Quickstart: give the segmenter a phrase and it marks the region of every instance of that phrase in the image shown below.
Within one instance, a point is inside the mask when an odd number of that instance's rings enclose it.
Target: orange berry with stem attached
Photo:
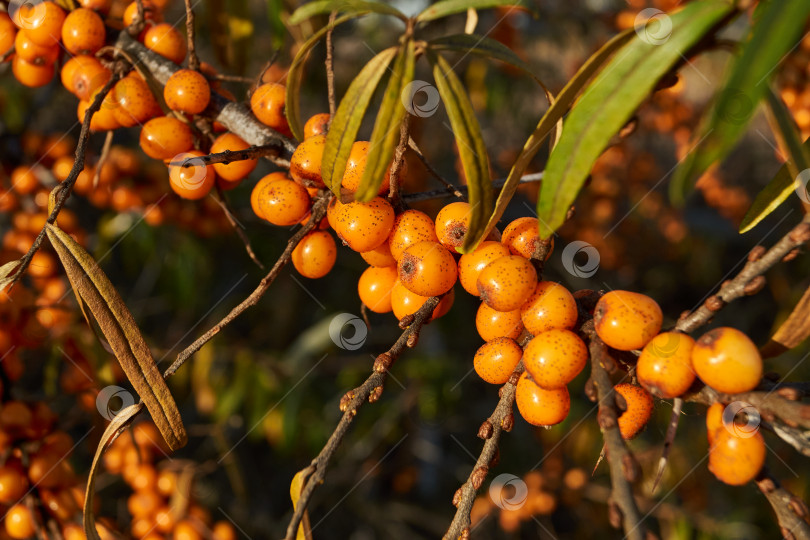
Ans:
[[[388,241],[384,241],[381,245],[374,249],[369,251],[360,253],[361,257],[370,265],[376,267],[386,267],[391,266],[396,267],[397,262],[391,253]]]
[[[331,234],[325,231],[314,231],[309,233],[301,240],[292,253],[292,261],[297,271],[303,276],[312,279],[317,279],[323,277],[329,273],[335,264],[337,251],[335,242]]]
[[[439,212],[435,221],[435,229],[437,237],[441,243],[453,252],[457,252],[457,248],[463,244],[469,225],[472,210],[469,203],[459,201],[444,206]]]
[[[320,188],[325,187],[321,175],[321,163],[326,139],[325,135],[315,135],[306,139],[299,144],[293,154],[290,161],[290,175],[295,181],[304,185]]]
[[[59,45],[55,44],[45,46],[37,44],[29,38],[25,30],[20,30],[16,35],[14,42],[15,51],[15,55],[25,61],[40,66],[54,63],[58,58],[60,50]]]
[[[149,22],[162,22],[162,18],[159,10],[155,3],[149,0],[143,0],[144,12],[144,19]],[[136,19],[138,12],[138,7],[137,2],[133,1],[125,8],[123,15],[123,20],[124,26],[130,26]]]
[[[405,288],[398,279],[391,290],[391,300],[393,312],[396,318],[401,320],[405,316],[414,314],[426,303],[429,297],[418,295]],[[454,291],[451,289],[439,302],[432,314],[430,320],[434,320],[442,316],[448,312],[454,303]]]
[[[304,126],[304,139],[317,135],[325,135],[327,132],[331,118],[329,113],[318,113],[308,119]]]
[[[477,374],[485,381],[492,384],[503,384],[507,382],[520,361],[524,351],[513,339],[502,337],[488,342],[481,346],[477,351],[474,357],[474,368]]]
[[[164,97],[166,104],[170,109],[190,114],[200,114],[208,105],[211,98],[211,90],[207,79],[197,71],[189,69],[180,69],[171,75],[164,86]]]
[[[371,266],[364,271],[358,281],[358,293],[362,302],[367,308],[376,313],[386,313],[392,311],[391,292],[398,278],[396,267],[392,266],[386,267],[377,267]]]
[[[191,128],[185,123],[171,116],[161,116],[147,121],[142,127],[139,140],[141,148],[147,155],[155,159],[164,160],[170,160],[179,154],[192,150],[194,140]]]
[[[284,172],[273,172],[261,178],[255,185],[251,192],[250,202],[252,210],[256,216],[262,219],[266,219],[262,213],[260,202],[263,191],[272,182],[278,180],[289,180]]]
[[[216,172],[219,177],[231,183],[237,183],[250,174],[255,168],[258,162],[258,159],[248,159],[246,160],[240,160],[229,163],[216,163],[213,165]],[[245,150],[251,146],[237,135],[232,133],[224,133],[217,138],[212,145],[210,151],[212,153],[219,153],[227,150],[234,151]]]
[[[696,341],[692,350],[691,359],[695,372],[705,384],[720,392],[731,394],[752,391],[760,382],[763,372],[762,358],[756,345],[741,331],[728,327],[720,327],[707,332]]]
[[[576,334],[566,329],[553,329],[538,334],[530,340],[526,347],[524,357],[524,366],[531,375],[537,385],[545,389],[553,389],[563,387],[572,381],[585,367],[588,357],[588,350],[584,342]]]
[[[766,447],[762,434],[758,431],[751,432],[745,436],[737,436],[729,430],[721,429],[715,433],[714,440],[709,450],[709,469],[718,479],[727,484],[735,486],[743,485],[756,478],[765,463]]]
[[[47,64],[39,65],[26,61],[18,56],[14,56],[12,63],[12,71],[17,81],[26,86],[31,88],[35,88],[43,86],[49,83],[53,77],[55,71],[53,64]]]
[[[538,219],[531,217],[523,217],[514,220],[507,225],[502,234],[501,242],[509,248],[510,252],[514,255],[519,255],[530,259],[540,244],[541,240],[539,236]],[[546,261],[550,256],[553,250],[553,238],[551,238],[551,245],[545,258]]]
[[[651,418],[654,408],[654,401],[652,395],[640,386],[625,383],[621,383],[614,386],[614,390],[624,398],[627,406],[625,411],[619,416],[618,421],[619,428],[623,438],[628,440],[637,436],[646,425]]]
[[[72,54],[93,54],[104,46],[106,38],[106,29],[102,19],[93,9],[79,8],[70,12],[65,19],[61,29],[62,45]]]
[[[169,176],[171,188],[182,198],[193,200],[197,200],[206,196],[212,189],[216,180],[216,176],[213,167],[209,165],[193,164],[186,167],[178,165],[169,165]],[[190,150],[190,151],[182,153],[175,157],[174,161],[179,162],[191,158],[204,156],[204,153],[196,150]]]
[[[0,55],[5,55],[14,45],[17,30],[7,12],[0,12]]]
[[[482,270],[491,262],[501,257],[509,255],[509,250],[499,242],[491,241],[484,241],[472,252],[464,255],[458,260],[459,280],[463,288],[471,294],[478,296],[477,281]]]
[[[600,298],[594,310],[594,319],[596,334],[609,346],[619,350],[630,350],[641,349],[660,331],[663,320],[663,314],[658,304],[649,296],[629,291],[616,290],[609,292]]]
[[[182,34],[171,25],[166,23],[161,23],[150,27],[146,31],[143,38],[143,43],[147,48],[177,64],[181,64],[185,58],[187,51],[186,41]]]
[[[354,192],[359,188],[362,178],[364,174],[369,150],[369,141],[356,141],[351,148],[350,153],[342,179],[341,183],[342,187],[349,191]],[[393,162],[387,170],[377,194],[383,194],[388,192],[390,188],[390,176]],[[404,178],[407,173],[405,161],[403,161],[403,165],[399,172],[399,179]]]
[[[543,332],[553,329],[572,329],[576,324],[578,317],[578,311],[576,301],[571,292],[563,286],[557,283],[546,281],[539,281],[534,291],[525,303],[520,308],[522,321],[526,329],[535,336]]]
[[[250,98],[250,106],[253,113],[259,121],[268,126],[285,135],[290,135],[289,128],[285,114],[286,88],[284,85],[273,83],[266,83],[258,87],[253,93]]]
[[[536,289],[537,285],[537,274],[533,264],[523,257],[510,255],[499,258],[489,264],[480,272],[477,283],[477,288],[481,299],[491,307],[499,311],[512,311],[520,308]]]
[[[31,39],[38,44],[45,46],[57,45],[60,40],[62,27],[66,17],[65,12],[52,1],[44,2],[26,2],[19,6],[16,12],[12,13],[12,20],[19,28],[25,30]]]
[[[416,294],[429,297],[441,295],[451,289],[457,280],[458,272],[455,260],[450,252],[438,242],[422,241],[408,247],[399,260],[397,267],[401,284]]]
[[[386,241],[391,231],[395,218],[395,214],[391,205],[385,198],[376,197],[366,203],[355,201],[341,206],[335,219],[336,231],[342,241],[355,251],[362,253],[376,248]]]
[[[695,378],[695,372],[692,365],[691,356],[695,340],[688,335],[678,332],[663,332],[652,339],[643,349],[638,359],[636,367],[636,374],[639,383],[652,394],[660,398],[667,399],[678,397],[687,391],[693,383]]]
[[[298,223],[311,209],[311,200],[307,191],[303,186],[287,179],[277,179],[267,184],[258,196],[258,205],[263,218],[274,225],[289,226]]]
[[[117,122],[124,127],[131,127],[142,124],[153,118],[163,115],[161,109],[148,84],[138,76],[127,76],[118,81],[111,92],[114,105],[113,113]]]
[[[6,531],[11,538],[16,539],[24,539],[34,536],[36,530],[34,521],[34,517],[25,503],[18,503],[11,507],[5,514],[4,521]]]
[[[389,243],[392,255],[396,260],[400,259],[405,249],[414,244],[423,241],[429,241],[438,242],[433,221],[427,214],[417,210],[407,210],[397,215],[392,228],[389,239]]]
[[[562,422],[567,416],[570,410],[570,395],[566,386],[550,390],[543,389],[534,382],[528,372],[524,372],[518,381],[515,393],[515,398],[518,410],[523,418],[529,423],[536,426],[550,426]]]
[[[515,310],[507,312],[497,311],[486,304],[482,302],[479,307],[476,314],[476,329],[483,340],[488,341],[502,337],[507,337],[513,339],[517,339],[523,331],[524,327],[522,323],[519,310]]]

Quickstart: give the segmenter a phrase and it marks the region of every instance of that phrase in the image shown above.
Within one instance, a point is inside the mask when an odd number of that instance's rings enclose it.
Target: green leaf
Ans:
[[[465,88],[445,58],[440,55],[430,55],[434,78],[442,101],[446,107],[452,130],[456,140],[463,169],[467,180],[469,201],[471,208],[470,222],[463,246],[457,250],[462,253],[467,253],[485,226],[493,207],[493,192],[490,178],[488,157],[481,130]]]
[[[361,123],[374,92],[397,52],[398,47],[391,47],[378,54],[368,62],[352,82],[337,109],[326,138],[322,159],[321,172],[322,178],[326,186],[339,196],[342,179],[351,148],[354,142]]]
[[[413,79],[415,58],[415,49],[413,41],[409,39],[401,48],[393,65],[392,73],[385,91],[381,105],[377,115],[369,144],[369,150],[362,179],[355,195],[356,200],[367,202],[376,196],[387,173],[400,137],[400,126],[407,112],[402,102],[402,94]]]
[[[435,39],[428,42],[431,49],[435,51],[440,51],[445,50],[465,53],[471,53],[493,58],[520,68],[534,77],[533,71],[530,66],[520,58],[510,49],[498,41],[487,37],[474,34],[454,34]]]
[[[316,15],[334,12],[345,13],[355,16],[364,12],[371,12],[396,16],[402,20],[407,20],[407,17],[395,8],[384,3],[378,2],[358,0],[318,0],[302,5],[289,17],[288,24],[296,25]]]
[[[563,117],[581,90],[614,52],[630,40],[634,34],[634,29],[629,29],[617,35],[591,56],[561,91],[538,123],[533,133],[528,139],[513,165],[496,201],[494,210],[485,228],[471,247],[475,249],[482,239],[486,238],[501,218],[518,187],[527,167],[538,151],[545,138],[549,135],[554,127]]]
[[[758,104],[768,90],[768,82],[782,59],[795,45],[810,14],[810,3],[805,0],[772,0],[761,14],[761,18],[754,24],[750,38],[743,46],[740,54],[733,63],[722,89],[718,94],[710,111],[704,118],[697,133],[698,148],[690,154],[677,171],[670,187],[670,195],[674,203],[681,203],[696,180],[713,164],[724,159],[744,132]]]
[[[521,0],[442,0],[432,5],[418,14],[415,20],[418,22],[425,22],[448,16],[456,13],[465,12],[469,9],[484,9],[505,6],[516,6],[529,8],[528,2]]]
[[[668,37],[650,36],[640,29],[588,86],[566,119],[561,138],[550,155],[546,168],[537,207],[541,236],[548,237],[564,222],[567,213],[597,159],[608,145],[610,140],[626,123],[640,104],[653,91],[658,80],[673,68],[685,53],[733,9],[729,3],[722,1],[706,1],[689,4],[670,18],[672,32]]]
[[[810,138],[802,144],[796,127],[789,112],[782,101],[769,90],[767,94],[769,108],[779,133],[780,146],[786,149],[790,158],[780,169],[771,181],[757,196],[743,219],[739,229],[740,234],[749,231],[780,206],[791,194],[795,193],[798,187],[797,182],[801,172],[810,169]]]
[[[284,46],[286,31],[286,27],[282,18],[282,14],[284,9],[283,0],[267,0],[267,11],[268,19],[271,31],[271,41],[273,48],[277,50],[282,48]]]
[[[285,114],[291,131],[296,139],[302,141],[304,137],[300,113],[300,104],[299,99],[305,62],[310,52],[329,30],[357,16],[355,15],[345,15],[336,19],[333,24],[329,24],[322,28],[307,40],[299,49],[288,71],[285,101]]]

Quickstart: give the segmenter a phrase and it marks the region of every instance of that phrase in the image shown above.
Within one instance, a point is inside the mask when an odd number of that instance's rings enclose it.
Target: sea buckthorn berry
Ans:
[[[391,298],[392,310],[395,317],[400,320],[404,317],[416,313],[429,298],[424,296],[418,295],[405,288],[398,279],[391,290]],[[454,303],[454,291],[451,289],[449,293],[444,296],[434,310],[430,320],[434,320],[442,316],[448,312]]]
[[[112,99],[115,105],[113,113],[117,122],[124,127],[134,127],[162,114],[160,107],[147,83],[139,77],[133,76],[127,76],[117,82],[112,91]]]
[[[210,86],[206,78],[199,72],[188,69],[181,69],[171,75],[165,85],[164,90],[164,97],[166,104],[170,109],[191,114],[199,114],[208,106],[211,96]]]
[[[328,223],[331,228],[336,231],[337,229],[337,219],[339,212],[343,205],[336,197],[331,199],[327,206],[327,210],[326,215]]]
[[[120,126],[115,117],[114,111],[116,106],[112,101],[112,94],[108,93],[102,101],[101,107],[91,117],[90,129],[95,132],[100,131],[108,131],[116,129]],[[98,93],[101,89],[99,88],[92,94],[88,100],[81,100],[77,107],[77,117],[80,122],[84,121],[87,110],[94,101]]]
[[[250,201],[252,210],[256,216],[262,219],[267,219],[263,216],[260,204],[260,200],[263,190],[272,182],[278,180],[289,180],[283,172],[274,172],[265,176],[258,181],[252,190]]]
[[[509,250],[499,242],[491,241],[484,241],[473,252],[464,255],[458,260],[459,280],[463,288],[472,295],[478,296],[477,282],[480,272],[491,262],[501,257],[509,255]]]
[[[595,329],[599,337],[609,346],[619,350],[630,350],[641,349],[660,331],[663,319],[663,314],[658,304],[651,298],[645,295],[628,291],[617,290],[609,292],[600,298],[594,310],[594,317]]]
[[[406,210],[398,215],[395,220],[389,238],[389,243],[392,255],[398,261],[407,247],[416,243],[423,241],[429,241],[438,242],[433,221],[427,214],[417,210]]]
[[[35,43],[45,46],[57,45],[60,41],[62,26],[65,20],[65,12],[53,2],[47,1],[45,2],[24,2],[13,15],[13,21],[20,29],[24,29]]]
[[[35,527],[34,518],[29,509],[25,503],[19,503],[11,507],[5,515],[4,522],[6,531],[11,538],[18,539],[23,539],[33,537],[36,531]]]
[[[14,45],[16,34],[16,28],[7,12],[0,12],[0,55],[5,55]]]
[[[539,235],[538,219],[531,217],[523,217],[514,220],[503,230],[501,241],[507,247],[513,255],[519,255],[530,259],[541,242]],[[553,250],[553,237],[551,245],[545,258],[546,261],[550,256]]]
[[[499,258],[487,265],[480,273],[477,283],[477,288],[481,299],[491,307],[499,311],[512,311],[520,308],[536,289],[537,285],[537,274],[533,264],[523,257],[509,255]]]
[[[155,159],[168,160],[181,153],[191,150],[193,146],[193,134],[189,126],[176,118],[169,116],[161,116],[150,120],[145,123],[141,130],[139,141],[142,149],[147,155]]]
[[[386,267],[391,266],[396,267],[397,262],[391,253],[388,241],[384,241],[379,247],[369,251],[360,253],[361,257],[370,265],[376,267]]]
[[[285,114],[286,86],[274,83],[267,83],[258,87],[253,93],[250,98],[250,107],[257,119],[264,124],[283,134],[288,135],[290,134],[289,128]]]
[[[697,340],[692,350],[691,360],[696,373],[704,383],[720,392],[732,394],[753,390],[760,382],[763,372],[763,364],[758,348],[744,333],[734,328],[720,327],[707,332]]]
[[[161,22],[160,10],[153,4],[155,3],[148,0],[143,0],[144,10],[144,19],[148,21],[157,22]],[[137,2],[132,1],[126,8],[123,15],[123,20],[124,26],[131,26],[137,17],[138,11],[138,7]]]
[[[168,59],[178,65],[182,63],[186,55],[187,47],[185,38],[172,25],[165,23],[161,23],[151,27],[145,32],[143,42],[146,47],[158,54]]]
[[[16,80],[25,86],[32,88],[40,87],[49,83],[53,77],[55,70],[53,64],[38,65],[33,63],[28,62],[18,56],[14,56],[12,63],[12,70]]]
[[[102,19],[95,11],[85,8],[79,8],[70,12],[64,20],[61,33],[63,46],[72,54],[93,54],[104,46],[106,35],[105,25]]]
[[[133,493],[127,500],[127,507],[130,513],[134,517],[144,517],[151,518],[157,510],[162,504],[162,498],[154,491],[148,490],[146,491]]]
[[[492,384],[503,384],[507,382],[521,359],[524,350],[512,339],[501,337],[488,342],[479,348],[474,357],[474,368],[477,374],[485,381]]]
[[[551,389],[563,387],[572,381],[582,370],[585,366],[588,358],[588,350],[582,339],[568,329],[553,329],[538,334],[527,344],[524,356],[524,365],[536,384],[545,389]]]
[[[736,486],[743,485],[757,477],[765,462],[766,448],[763,436],[758,430],[744,437],[737,436],[729,430],[721,429],[715,433],[714,441],[709,450],[709,469],[718,479],[727,484]]]
[[[715,402],[707,409],[706,418],[707,436],[710,448],[712,446],[716,437],[718,432],[724,427],[723,415],[726,407],[720,402]]]
[[[395,214],[391,205],[387,200],[380,197],[376,197],[367,203],[355,202],[342,205],[336,218],[336,231],[343,242],[355,251],[362,253],[376,248],[386,241],[391,231],[395,218]]]
[[[518,381],[515,396],[517,407],[522,417],[529,423],[536,426],[550,426],[562,422],[567,416],[570,410],[570,395],[567,387],[550,390],[543,389],[532,380],[527,372],[524,372]]]
[[[398,278],[396,267],[392,266],[378,268],[373,266],[366,269],[358,280],[358,291],[360,299],[365,306],[372,311],[378,313],[386,313],[392,311],[391,292]]]
[[[308,119],[304,126],[304,139],[317,135],[324,135],[327,133],[330,121],[330,117],[329,113],[318,113]]]
[[[687,391],[695,380],[695,374],[691,360],[691,356],[695,340],[688,335],[678,332],[664,332],[653,338],[644,348],[639,356],[636,368],[636,375],[640,384],[652,394],[660,398],[667,399],[678,397]]]
[[[220,178],[232,183],[238,182],[250,174],[255,168],[258,162],[256,159],[250,159],[236,161],[229,163],[217,163],[213,165],[215,170]],[[238,151],[246,149],[250,147],[245,141],[238,136],[232,133],[225,133],[216,139],[210,149],[210,153],[219,153],[227,150],[234,151]]]
[[[40,183],[34,168],[24,165],[20,165],[13,170],[10,177],[12,189],[22,195],[33,193],[40,185]]]
[[[325,231],[312,231],[301,240],[292,253],[292,261],[297,271],[303,276],[312,279],[317,279],[323,277],[329,273],[335,264],[337,251],[335,242],[331,234]]]
[[[70,491],[66,489],[54,490],[41,489],[39,492],[43,507],[60,522],[65,522],[70,520],[78,513],[78,506]]]
[[[107,14],[111,8],[112,0],[79,0],[80,5],[85,8],[91,9],[104,14]]]
[[[628,440],[637,436],[646,425],[652,415],[654,408],[654,401],[652,396],[643,388],[631,384],[623,383],[615,385],[614,390],[624,398],[627,405],[626,410],[618,417],[618,423],[621,434],[623,438]]]
[[[198,524],[198,520],[190,521],[192,520],[180,520],[174,528],[172,539],[175,540],[203,540],[202,528],[202,524]]]
[[[316,135],[306,139],[300,143],[294,152],[291,158],[289,171],[292,178],[296,181],[306,186],[311,186],[321,188],[325,187],[321,175],[321,167],[322,157],[326,139],[325,135]]]
[[[25,30],[20,30],[16,35],[14,43],[15,51],[16,56],[25,61],[40,66],[48,64],[52,64],[57,60],[59,53],[59,44],[43,46],[36,43],[29,38]]]
[[[519,310],[515,310],[507,312],[497,311],[486,304],[482,302],[476,313],[476,328],[481,338],[486,341],[490,341],[502,337],[507,337],[511,339],[517,339],[523,331],[524,327],[522,323]]]
[[[203,198],[210,192],[216,180],[216,175],[212,166],[208,165],[194,164],[187,167],[176,165],[169,165],[169,177],[171,187],[176,194],[185,199],[196,200]],[[190,158],[203,156],[205,153],[191,149],[190,151],[179,154],[172,160],[178,163]]]
[[[73,57],[66,61],[60,73],[62,83],[65,88],[81,100],[87,100],[99,88],[103,87],[111,77],[111,71],[103,66],[99,60],[93,56],[81,55]]]
[[[407,248],[398,262],[398,271],[401,284],[416,294],[429,297],[441,295],[451,289],[457,280],[457,268],[455,260],[449,251],[437,242],[424,241],[412,245]]]
[[[283,226],[288,226],[296,224],[310,211],[311,201],[308,193],[304,187],[288,179],[278,179],[267,184],[258,196],[258,205],[263,218],[274,225]]]
[[[26,492],[28,488],[28,480],[19,467],[7,465],[0,468],[0,502],[4,504],[12,504],[20,500]]]
[[[355,192],[359,187],[365,170],[369,147],[369,141],[356,141],[352,146],[341,183],[342,187],[351,192]],[[390,174],[393,164],[391,164],[388,169],[379,189],[378,194],[387,193],[390,187]],[[407,173],[405,162],[403,160],[403,166],[399,172],[399,179],[404,178]]]
[[[237,536],[235,528],[230,522],[224,521],[220,521],[213,524],[211,531],[211,536],[212,540],[236,540]]]
[[[471,210],[469,203],[459,201],[444,206],[439,212],[435,221],[435,229],[437,237],[441,243],[453,252],[457,252],[457,248],[463,244],[469,225]]]
[[[557,283],[546,281],[540,281],[535,290],[521,308],[521,319],[526,329],[535,336],[543,332],[553,329],[571,329],[575,326],[578,316],[576,301],[571,293],[563,286]]]

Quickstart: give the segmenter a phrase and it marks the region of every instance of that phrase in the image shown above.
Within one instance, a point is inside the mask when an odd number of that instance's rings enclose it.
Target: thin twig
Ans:
[[[114,134],[114,131],[108,131],[105,137],[105,139],[100,156],[95,168],[92,182],[93,190],[97,187],[100,179],[101,171],[107,160],[108,160]]]
[[[195,18],[191,0],[185,0],[186,20],[186,27],[188,43],[188,68],[195,71],[199,71],[200,67],[200,63],[196,53],[195,32]]]
[[[786,540],[810,540],[810,527],[806,521],[808,514],[808,509],[805,503],[780,485],[778,481],[764,467],[756,481],[757,486],[771,505],[776,515],[781,530],[782,538]]]
[[[325,62],[327,82],[329,108],[330,114],[330,122],[334,118],[336,110],[336,102],[334,80],[333,48],[332,38],[337,12],[333,11],[330,15],[329,22],[329,28],[326,35],[326,57]]]
[[[661,457],[659,460],[659,466],[653,484],[651,491],[654,493],[662,477],[666,467],[668,459],[677,431],[684,401],[682,398],[678,397],[673,400],[673,407],[665,439]]]
[[[400,126],[400,139],[395,151],[393,165],[390,171],[389,193],[388,198],[394,208],[399,208],[401,201],[400,195],[401,189],[400,175],[404,161],[404,154],[409,138],[410,114],[406,113]]]
[[[236,219],[230,209],[221,187],[216,184],[216,193],[213,197],[222,210],[226,218],[235,232],[242,242],[249,257],[263,271],[265,267],[257,257],[245,232],[241,224]]]
[[[408,143],[410,148],[414,151],[429,173],[442,183],[445,187],[447,192],[452,195],[463,200],[467,200],[458,187],[454,185],[442,177],[432,166],[427,160],[412,138],[410,138]]]
[[[446,188],[422,192],[405,194],[401,197],[404,202],[410,203],[427,200],[454,196],[464,199],[468,189],[467,185],[458,186],[448,183]],[[524,175],[520,180],[520,184],[536,183],[542,181],[543,177],[543,172]],[[503,187],[507,179],[503,178],[492,181],[493,188],[497,189]]]
[[[219,163],[226,164],[242,160],[257,159],[263,157],[272,157],[271,161],[275,164],[283,168],[289,168],[289,161],[281,158],[275,157],[277,153],[277,145],[271,144],[272,145],[254,146],[238,151],[226,150],[222,152],[210,154],[203,156],[187,158],[180,162],[172,162],[168,164],[174,166],[189,167],[199,165],[211,165]]]

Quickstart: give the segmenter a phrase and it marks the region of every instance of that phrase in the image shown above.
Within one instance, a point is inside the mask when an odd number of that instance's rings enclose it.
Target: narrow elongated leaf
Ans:
[[[392,72],[379,110],[375,122],[369,144],[369,150],[363,175],[355,196],[356,200],[367,202],[377,195],[389,168],[396,147],[400,137],[400,125],[407,111],[402,102],[402,94],[413,79],[415,58],[414,42],[408,39],[401,49],[393,65]]]
[[[482,239],[486,238],[501,218],[520,184],[520,180],[531,161],[537,153],[542,143],[560,121],[581,90],[614,52],[624,45],[632,38],[634,31],[630,29],[617,35],[600,48],[597,52],[588,59],[574,76],[561,91],[538,123],[533,133],[528,139],[513,165],[496,201],[494,211],[484,229],[471,247],[475,249]]]
[[[371,12],[395,16],[403,20],[407,20],[407,17],[394,7],[384,3],[380,2],[357,0],[317,0],[312,2],[307,3],[295,10],[288,20],[288,24],[296,25],[316,15],[324,14],[333,12],[344,13],[355,16],[362,12]]]
[[[734,61],[722,89],[718,94],[710,111],[703,121],[697,133],[698,147],[689,155],[676,172],[670,187],[670,194],[674,203],[681,203],[697,179],[714,163],[723,160],[744,132],[758,104],[768,90],[768,82],[786,53],[794,47],[810,15],[810,3],[805,0],[781,0],[767,2],[759,20],[755,22],[750,38],[742,47],[740,54]]]
[[[306,60],[314,46],[321,40],[330,29],[355,17],[357,15],[345,15],[336,19],[333,24],[326,25],[307,40],[299,49],[288,71],[285,100],[285,114],[291,131],[297,140],[302,141],[304,137],[303,132],[303,126],[300,115],[300,103],[299,99],[303,73],[303,69]]]
[[[626,123],[640,104],[653,90],[658,80],[678,62],[688,50],[733,9],[731,4],[721,0],[691,3],[671,16],[672,32],[666,39],[652,39],[642,31],[638,32],[611,60],[587,88],[565,121],[562,136],[550,156],[545,172],[537,207],[541,235],[548,238],[564,221],[567,213],[595,162],[607,146],[610,140]]]
[[[301,470],[296,473],[290,485],[290,494],[294,510],[297,509],[299,499],[307,477],[304,474],[305,470]],[[305,510],[296,535],[296,540],[306,540],[307,538],[311,538],[311,527],[307,511]]]
[[[59,228],[49,224],[46,228],[47,235],[65,269],[72,286],[89,308],[116,356],[125,374],[144,403],[170,449],[174,450],[186,445],[187,437],[179,411],[169,389],[161,375],[132,315],[102,270],[87,252],[67,234]]]
[[[517,6],[529,8],[529,3],[522,0],[442,0],[432,5],[417,15],[416,22],[426,22],[458,13],[465,12],[469,9],[473,9],[477,10],[505,6]]]
[[[493,192],[490,178],[488,157],[481,130],[468,96],[463,85],[445,58],[440,55],[431,55],[430,59],[433,64],[433,73],[439,94],[445,106],[456,141],[463,169],[467,180],[469,201],[471,208],[471,214],[468,230],[465,236],[464,243],[458,251],[466,254],[485,227],[493,207]]]
[[[94,486],[95,479],[99,464],[104,452],[109,446],[131,422],[134,418],[143,408],[143,403],[139,402],[125,408],[113,417],[110,423],[105,430],[98,445],[88,477],[83,510],[83,525],[86,537],[90,540],[100,540],[95,523],[95,517],[93,512]]]
[[[531,67],[511,50],[500,42],[487,37],[474,34],[454,34],[435,39],[428,42],[431,49],[438,52],[443,50],[466,53],[470,53],[496,59],[513,65],[523,70],[534,77]]]
[[[274,49],[281,49],[284,45],[286,30],[282,16],[283,11],[284,9],[283,0],[267,0],[267,10],[268,20],[271,31],[271,42]]]
[[[761,350],[762,354],[765,358],[776,356],[797,346],[810,336],[810,288],[808,288],[783,324],[779,328],[774,334],[766,345]]]
[[[339,196],[342,179],[351,148],[354,142],[361,123],[374,92],[397,52],[397,47],[391,47],[378,54],[368,62],[352,82],[340,103],[333,118],[327,135],[322,158],[321,173],[324,184]]]
[[[16,270],[22,262],[19,260],[15,260],[4,264],[0,268],[0,293],[14,280]]]

